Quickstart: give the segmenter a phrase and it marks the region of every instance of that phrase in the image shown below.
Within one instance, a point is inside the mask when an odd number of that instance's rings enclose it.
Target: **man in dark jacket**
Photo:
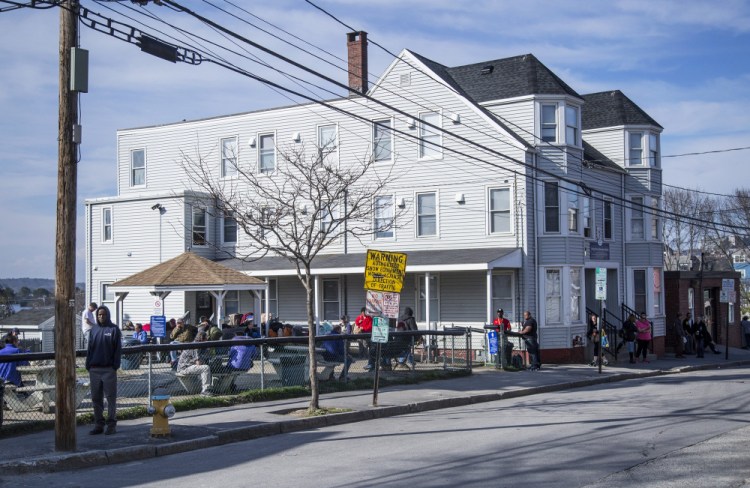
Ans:
[[[107,435],[115,434],[116,430],[116,405],[117,383],[117,371],[120,367],[121,359],[122,337],[120,329],[111,321],[109,309],[105,306],[100,306],[96,311],[96,319],[97,323],[90,331],[85,367],[89,372],[92,404],[93,405],[95,425],[90,434],[95,435],[103,432]],[[105,395],[108,403],[108,414],[105,431],[105,420],[103,414],[103,402]]]
[[[538,338],[538,326],[537,322],[533,317],[530,311],[524,311],[524,320],[523,327],[520,333],[527,346],[527,350],[530,356],[531,365],[529,369],[531,371],[538,371],[541,366]]]

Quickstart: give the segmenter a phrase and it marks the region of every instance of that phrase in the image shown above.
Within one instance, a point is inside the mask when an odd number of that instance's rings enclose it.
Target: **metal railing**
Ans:
[[[309,387],[309,360],[308,337],[236,338],[229,340],[175,344],[152,344],[123,347],[121,367],[118,371],[118,410],[148,405],[151,392],[160,387],[173,397],[186,398],[201,394],[202,386],[200,373],[184,373],[170,365],[170,351],[198,350],[201,362],[209,368],[211,393],[218,395],[235,395],[250,391],[293,386]],[[431,371],[471,369],[473,356],[471,336],[472,329],[455,327],[439,331],[390,331],[388,342],[381,345],[382,356],[379,365],[382,378],[392,379],[417,377]],[[6,383],[3,390],[5,407],[3,426],[55,420],[55,353],[23,353],[0,357],[0,363],[15,362],[23,380],[22,387]],[[370,388],[376,362],[369,334],[316,336],[316,374],[321,384],[332,382],[344,384],[355,382],[353,387]],[[86,351],[76,351],[76,386],[77,414],[92,413],[88,373],[85,368]],[[229,366],[233,348],[246,347],[252,349],[252,364],[246,371]],[[344,354],[330,354],[324,345],[331,341],[341,341]],[[18,365],[21,360],[32,362],[27,366]],[[360,351],[359,340],[364,346]]]

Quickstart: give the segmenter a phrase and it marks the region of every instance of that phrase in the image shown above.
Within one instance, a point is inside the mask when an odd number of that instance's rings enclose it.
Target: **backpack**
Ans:
[[[523,360],[520,355],[517,354],[512,356],[511,361],[511,366],[517,369],[523,369]]]

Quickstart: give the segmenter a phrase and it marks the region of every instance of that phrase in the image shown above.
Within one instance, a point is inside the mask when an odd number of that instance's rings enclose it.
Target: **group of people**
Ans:
[[[538,325],[536,319],[534,319],[530,311],[524,311],[524,321],[521,329],[518,334],[524,342],[529,356],[530,362],[529,371],[540,371],[541,365],[538,338]],[[493,325],[495,326],[498,333],[502,332],[506,333],[511,332],[511,324],[509,320],[504,317],[504,310],[500,308],[496,310],[496,316],[493,321]],[[509,360],[512,354],[513,344],[506,338],[503,344],[498,346],[504,348],[506,360]]]
[[[710,319],[706,320],[703,316],[699,317],[697,322],[694,321],[690,312],[686,314],[684,320],[681,313],[678,312],[674,323],[675,343],[675,356],[678,358],[684,358],[686,354],[692,355],[694,354],[699,358],[704,358],[704,349],[708,348],[715,354],[721,353],[717,348],[709,329],[710,323]]]
[[[629,355],[629,363],[635,364],[639,358],[642,363],[649,363],[648,354],[648,347],[652,337],[652,324],[648,319],[645,313],[641,313],[638,319],[632,312],[623,323],[618,335],[622,340],[617,347],[618,353],[621,347],[626,347]],[[597,367],[600,361],[605,366],[609,364],[604,355],[604,350],[608,344],[608,337],[599,323],[599,316],[593,312],[589,316],[587,335],[587,339],[593,346],[593,359],[589,364]]]

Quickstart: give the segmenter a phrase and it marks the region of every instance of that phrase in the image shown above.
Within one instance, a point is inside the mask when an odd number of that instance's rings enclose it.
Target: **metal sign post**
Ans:
[[[736,303],[735,281],[732,279],[722,279],[722,288],[720,292],[720,303],[732,304]],[[729,353],[729,325],[730,317],[728,312],[725,327],[725,359],[729,358],[728,351]]]
[[[598,362],[598,371],[600,375],[602,372],[602,366],[604,354],[604,347],[602,335],[603,327],[603,319],[605,308],[604,304],[606,300],[607,290],[607,268],[596,268],[595,275],[595,298],[599,301],[600,307],[600,314],[598,318],[597,324],[599,344],[599,354],[597,358]]]
[[[376,317],[373,320],[373,325],[371,339],[372,343],[376,343],[377,345],[375,363],[375,375],[373,388],[373,406],[378,406],[378,396],[379,374],[381,359],[381,345],[388,342],[389,335],[388,318]]]

